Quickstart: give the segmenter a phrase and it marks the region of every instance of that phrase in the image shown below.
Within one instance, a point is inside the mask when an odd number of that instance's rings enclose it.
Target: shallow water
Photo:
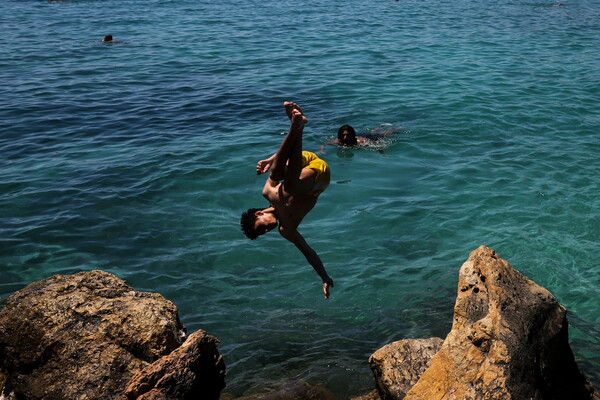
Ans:
[[[285,381],[299,378],[328,388],[341,399],[366,392],[373,387],[367,359],[379,347],[393,340],[446,335],[450,328],[459,269],[471,250],[485,243],[524,274],[550,290],[569,311],[571,345],[579,362],[595,385],[600,386],[600,264],[597,254],[600,231],[599,207],[600,37],[600,6],[591,0],[573,1],[556,8],[551,3],[512,1],[490,4],[402,1],[350,1],[284,3],[273,1],[104,1],[1,1],[0,27],[11,34],[0,49],[0,293],[2,300],[25,285],[53,274],[95,269],[111,271],[137,289],[161,293],[175,303],[188,330],[204,329],[220,338],[227,367],[227,392],[242,396],[280,386]],[[323,301],[319,279],[296,249],[274,233],[249,242],[238,229],[241,210],[266,205],[260,193],[265,178],[254,173],[255,162],[275,151],[289,125],[281,105],[284,100],[298,101],[309,119],[304,136],[304,149],[316,151],[346,122],[363,135],[383,122],[405,128],[374,148],[338,149],[329,145],[323,157],[332,167],[332,183],[299,229],[320,256],[336,284],[330,300]],[[122,43],[98,43],[107,32]]]

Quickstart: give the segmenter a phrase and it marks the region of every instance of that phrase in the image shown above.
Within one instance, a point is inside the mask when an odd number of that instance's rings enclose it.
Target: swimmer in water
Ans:
[[[103,39],[102,42],[107,43],[115,43],[119,41],[114,40],[111,34],[106,34]]]
[[[359,136],[358,138],[354,129],[351,125],[344,125],[339,128],[337,138],[336,140],[322,144],[318,154],[325,154],[324,149],[326,145],[339,145],[349,147],[365,144],[372,144],[384,137],[398,132],[404,128],[401,127],[389,129],[383,127],[388,127],[392,124],[382,124],[374,129],[365,137]],[[380,153],[384,154],[381,150]]]
[[[316,251],[311,248],[297,229],[303,219],[313,208],[316,204],[319,196],[328,186],[330,181],[330,171],[328,165],[313,153],[302,150],[302,136],[304,126],[308,121],[297,104],[285,101],[284,108],[291,122],[289,131],[276,153],[267,159],[258,161],[256,171],[259,175],[271,170],[270,174],[262,190],[262,194],[270,203],[268,208],[251,208],[242,214],[240,222],[242,230],[248,238],[255,239],[259,236],[277,228],[281,236],[295,245],[302,253],[323,281],[323,292],[326,299],[330,297],[330,290],[334,285]],[[277,252],[272,250],[274,256]]]
[[[356,133],[353,127],[349,125],[344,125],[339,128],[338,133],[338,138],[330,144],[339,144],[345,146],[355,146],[359,144],[363,144],[367,139],[363,137],[356,137]]]

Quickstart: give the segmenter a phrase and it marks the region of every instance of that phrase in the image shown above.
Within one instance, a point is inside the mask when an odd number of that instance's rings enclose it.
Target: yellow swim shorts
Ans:
[[[302,163],[303,169],[309,168],[314,170],[317,175],[315,179],[315,184],[312,190],[307,194],[317,196],[325,190],[329,186],[331,173],[328,164],[324,161],[319,158],[316,154],[306,151],[302,151]]]

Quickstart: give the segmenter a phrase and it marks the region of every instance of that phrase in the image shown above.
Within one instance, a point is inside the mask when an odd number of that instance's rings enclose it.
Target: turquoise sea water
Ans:
[[[158,292],[174,302],[190,332],[201,328],[219,337],[227,366],[227,392],[240,395],[266,391],[294,379],[329,388],[340,400],[369,391],[373,386],[367,359],[380,346],[401,338],[444,337],[450,329],[459,269],[472,250],[485,243],[524,274],[550,290],[569,311],[571,346],[588,377],[600,387],[600,139],[600,3],[590,0],[567,0],[561,8],[542,1],[473,2],[469,1],[230,1],[4,1],[0,2],[0,26],[4,38],[0,54],[0,300],[35,280],[97,268],[117,274],[138,290]],[[316,152],[346,122],[363,134],[384,122],[405,128],[380,144],[380,148],[340,149],[329,146],[322,157],[332,166],[332,183],[299,229],[318,253],[336,284],[330,300],[323,300],[320,280],[298,251],[274,232],[251,242],[239,231],[239,216],[245,208],[266,206],[260,192],[266,178],[255,174],[256,161],[274,153],[289,125],[281,104],[286,100],[299,102],[308,118],[303,147]],[[123,43],[98,43],[107,32]]]

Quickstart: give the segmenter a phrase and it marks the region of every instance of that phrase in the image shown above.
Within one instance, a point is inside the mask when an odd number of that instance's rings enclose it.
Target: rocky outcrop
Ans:
[[[452,329],[418,381],[403,397],[399,390],[392,398],[417,400],[456,399],[517,400],[526,399],[543,400],[600,399],[600,395],[587,380],[576,363],[568,342],[568,325],[565,308],[559,304],[551,293],[516,271],[490,248],[483,246],[472,252],[460,270],[458,292]],[[381,397],[393,392],[379,389]],[[379,380],[377,385],[391,386],[383,380]]]
[[[128,384],[122,396],[122,400],[194,400],[198,399],[215,400],[219,399],[221,391],[225,386],[224,376],[225,372],[225,366],[222,357],[217,350],[219,339],[200,330],[191,334],[181,347],[137,373]]]
[[[183,343],[185,337],[184,328],[179,320],[176,307],[159,294],[137,292],[116,276],[102,271],[90,271],[68,276],[57,275],[30,285],[10,296],[0,315],[0,387],[6,399],[119,399],[128,381],[138,372],[161,357],[169,354]]]
[[[431,360],[437,352],[442,347],[443,340],[439,338],[432,338],[430,339],[410,339],[397,341],[383,347],[374,353],[369,359],[369,363],[375,378],[375,383],[381,399],[386,400],[402,399],[406,394],[417,382],[425,370],[429,367]]]

